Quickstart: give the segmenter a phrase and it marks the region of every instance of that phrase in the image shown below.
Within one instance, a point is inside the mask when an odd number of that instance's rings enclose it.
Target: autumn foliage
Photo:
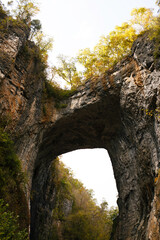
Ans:
[[[59,65],[52,68],[53,72],[54,72],[53,77],[53,81],[57,75],[63,79],[68,84],[72,87],[80,85],[88,79],[94,79],[100,76],[108,70],[114,66],[114,64],[121,60],[125,57],[130,54],[132,45],[138,35],[143,33],[143,32],[147,31],[152,27],[152,23],[154,19],[153,12],[151,9],[143,8],[133,9],[131,13],[131,21],[125,22],[120,26],[116,26],[114,30],[105,36],[101,36],[99,41],[93,49],[88,48],[80,50],[76,58],[75,59],[62,56],[59,59]],[[79,71],[77,67],[79,64],[83,70]]]

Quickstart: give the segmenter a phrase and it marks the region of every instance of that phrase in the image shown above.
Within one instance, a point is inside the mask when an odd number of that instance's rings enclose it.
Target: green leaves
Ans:
[[[25,230],[21,231],[19,228],[18,221],[18,217],[14,215],[11,211],[8,210],[8,204],[5,204],[3,200],[1,198],[0,201],[0,239],[3,240],[26,240],[28,239],[28,235],[26,231]]]
[[[1,191],[0,191],[2,194],[2,190],[6,188],[4,187],[7,186],[10,182],[10,184],[15,182],[21,179],[20,176],[21,169],[19,160],[14,152],[13,145],[13,143],[6,132],[1,128],[0,129],[0,187]],[[13,178],[15,180],[10,180]]]
[[[24,190],[25,178],[23,171],[22,173],[21,163],[14,151],[14,144],[9,135],[5,130],[11,122],[11,115],[7,115],[0,118],[0,198],[4,200],[5,203],[9,203],[8,207],[0,199],[0,239],[4,240],[8,239],[19,240],[24,239],[28,239],[23,237],[23,234],[19,233],[19,227],[17,222],[19,222],[20,228],[23,229],[28,227],[28,206],[26,201],[26,197],[23,191]],[[15,213],[9,212],[8,208],[9,209]],[[21,217],[16,218],[17,214]]]
[[[35,35],[41,30],[42,26],[40,20],[36,19],[33,19],[30,24],[31,31],[30,34],[30,40],[32,40]]]

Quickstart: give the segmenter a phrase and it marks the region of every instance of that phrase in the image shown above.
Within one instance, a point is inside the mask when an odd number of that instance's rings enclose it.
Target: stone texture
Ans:
[[[4,54],[0,56],[0,115],[10,115],[13,121],[10,126],[17,153],[23,164],[23,169],[28,173],[28,184],[26,190],[26,195],[31,213],[31,240],[49,239],[51,227],[53,223],[52,212],[55,202],[56,194],[52,180],[51,164],[56,156],[76,149],[93,148],[104,148],[108,150],[112,163],[119,194],[118,199],[119,212],[118,224],[113,239],[118,240],[159,240],[159,208],[159,194],[160,140],[160,115],[159,111],[160,105],[160,73],[158,60],[154,63],[153,52],[154,42],[149,40],[145,35],[140,37],[133,45],[132,54],[105,74],[95,81],[91,80],[77,90],[73,96],[63,102],[68,106],[64,109],[56,109],[54,99],[49,99],[44,103],[47,110],[47,117],[43,113],[43,78],[36,78],[39,67],[33,58],[28,60],[24,57],[22,49],[25,42],[24,34],[10,34],[0,44],[1,52],[4,48]],[[71,203],[64,202],[66,215]],[[7,63],[7,59],[11,57],[14,61]],[[30,47],[36,47],[29,41]]]
[[[160,199],[159,201],[160,195],[160,177],[159,172],[158,177],[155,178],[155,186],[154,190],[155,194],[154,195],[154,199],[152,203],[152,210],[150,214],[148,227],[147,229],[147,233],[146,237],[147,239],[158,240],[160,239]]]

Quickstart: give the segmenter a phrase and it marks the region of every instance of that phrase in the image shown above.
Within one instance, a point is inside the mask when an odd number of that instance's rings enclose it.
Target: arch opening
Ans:
[[[53,182],[52,165],[56,157],[74,150],[83,149],[89,149],[102,148],[106,149],[112,158],[112,151],[111,146],[114,146],[114,142],[119,133],[121,126],[119,107],[119,98],[115,97],[115,95],[110,94],[106,97],[104,97],[103,101],[100,100],[78,109],[73,112],[69,115],[64,115],[53,124],[44,130],[43,135],[34,166],[34,171],[32,181],[31,212],[31,240],[37,238],[40,234],[43,238],[41,239],[48,239],[47,235],[49,231],[46,226],[52,226],[52,210],[56,203],[56,193],[55,186]],[[112,162],[116,180],[117,178],[114,163],[114,158]],[[41,230],[45,228],[45,232]],[[101,94],[104,94],[103,90]]]
[[[93,149],[89,149],[77,150],[70,152],[64,154],[60,156],[60,160],[65,164],[65,166],[73,171],[73,176],[82,182],[87,189],[92,189],[93,191],[93,195],[96,200],[98,205],[100,205],[103,200],[107,201],[109,207],[113,207],[111,206],[117,207],[117,197],[118,193],[115,180],[112,166],[107,150],[106,150],[102,148],[97,148]]]
[[[76,150],[63,154],[64,155],[59,155],[62,162],[68,167],[73,169],[73,175],[75,171],[71,166],[66,163],[70,159],[73,165],[74,165],[79,169],[81,173],[86,179],[86,184],[83,179],[75,174],[73,177],[76,178],[82,182],[87,191],[93,190],[93,198],[98,201],[95,201],[97,206],[101,206],[101,203],[108,203],[107,207],[108,211],[114,207],[115,211],[117,207],[116,200],[117,202],[117,192],[116,183],[114,177],[112,165],[107,151],[103,148],[89,148],[91,149]],[[53,159],[52,163],[47,164],[47,162],[43,163],[38,167],[38,171],[36,179],[37,179],[33,186],[32,198],[31,205],[31,233],[30,240],[35,239],[35,237],[40,236],[44,239],[49,239],[49,234],[53,231],[52,227],[54,226],[55,222],[53,215],[55,211],[57,203],[57,195],[59,190],[56,189],[55,178],[54,180],[55,172],[54,164],[57,159]],[[72,210],[73,204],[64,197],[64,204],[65,208],[63,214],[70,214]]]

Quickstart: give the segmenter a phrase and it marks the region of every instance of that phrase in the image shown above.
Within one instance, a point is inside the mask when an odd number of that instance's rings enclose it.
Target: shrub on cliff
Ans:
[[[6,187],[8,187],[8,185],[15,187],[16,184],[22,181],[23,176],[21,172],[20,162],[14,151],[13,144],[8,134],[1,128],[0,129],[0,189],[1,197],[6,191]]]
[[[23,190],[25,182],[24,174],[22,172],[21,165],[20,161],[15,153],[13,143],[9,135],[5,130],[5,129],[8,124],[10,120],[5,118],[5,119],[1,117],[0,120],[0,198],[2,198],[3,199],[5,203],[9,203],[9,209],[16,215],[20,215],[20,218],[18,219],[21,229],[27,228],[28,226],[28,213],[26,199],[25,195]],[[2,207],[2,202],[1,205]]]

